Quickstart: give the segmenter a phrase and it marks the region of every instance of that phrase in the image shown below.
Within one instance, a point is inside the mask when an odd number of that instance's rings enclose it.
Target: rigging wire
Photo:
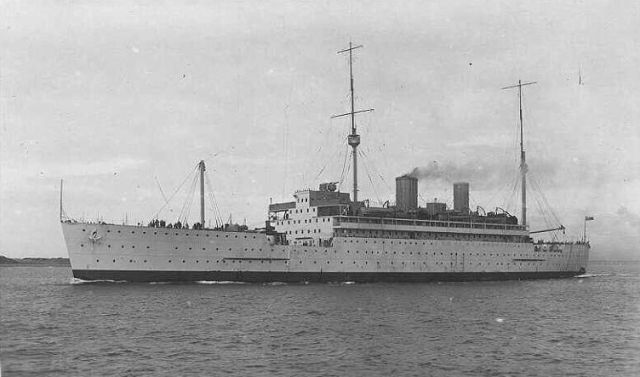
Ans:
[[[189,190],[187,192],[187,198],[184,203],[181,211],[178,217],[178,221],[184,220],[184,222],[187,222],[193,200],[194,195],[197,187],[198,175],[194,174]]]
[[[511,213],[511,212],[515,213],[515,207],[512,207],[512,205],[513,201],[518,199],[518,189],[520,185],[520,180],[518,176],[516,175],[512,189],[511,193],[503,205],[505,210],[506,210]]]
[[[334,144],[334,149],[329,153],[327,158],[323,159],[324,163],[312,181],[317,182],[331,162],[335,160],[331,157],[337,153],[333,153],[335,151],[339,152],[336,154],[340,155],[340,151],[341,149],[342,143],[330,143],[329,140],[332,135],[331,133],[332,127],[332,119],[329,119],[328,129],[320,132],[324,134],[324,138],[320,141],[320,145],[316,152],[317,156],[322,150],[322,146],[327,145]],[[325,148],[325,152],[327,151]]]
[[[220,226],[224,224],[221,211],[220,211],[210,179],[209,174],[205,174],[205,182],[207,186],[209,197],[210,198],[209,202],[211,209],[214,214],[215,224],[216,222],[216,227]]]
[[[345,171],[347,167],[348,162],[350,159],[348,158],[350,154],[349,155],[349,150],[350,146],[346,145],[345,153],[344,156],[344,160],[342,165],[342,171],[340,175],[339,186],[341,186],[344,181],[345,175]]]
[[[392,188],[384,178],[383,176],[377,168],[375,164],[371,163],[371,166],[373,171],[374,169],[373,174],[375,175],[377,174],[380,178],[381,180],[388,190],[392,191],[393,190]],[[370,160],[368,155],[363,149],[359,149],[365,158],[369,159],[370,162],[371,162],[372,158]]]
[[[153,218],[156,219],[158,218],[160,213],[169,203],[173,198],[180,190],[187,181],[191,176],[196,171],[198,167],[198,165],[196,165],[194,169],[187,174],[185,178],[182,182],[176,189],[161,208],[158,210]]]
[[[169,206],[169,209],[172,213],[172,210],[169,203],[167,198],[162,188],[157,176],[154,176],[154,178],[156,182],[162,196],[165,203],[166,204]]]
[[[374,183],[373,182],[368,165],[365,158],[364,153],[361,152],[363,151],[359,151],[360,156],[362,157],[362,161],[365,168],[365,171],[368,177],[375,195],[377,199],[379,204],[382,205],[382,201],[379,196]]]
[[[531,175],[531,180],[536,191],[542,198],[543,203],[545,204],[551,213],[555,221],[559,224],[561,223],[559,218],[553,209],[546,197],[543,191],[537,181],[537,180],[534,175]]]
[[[346,170],[343,170],[343,175],[341,178],[340,185],[345,181],[347,176],[349,176],[349,175],[351,168],[352,162],[351,164],[352,158],[347,158],[346,161]],[[347,157],[352,157],[353,153],[353,151],[349,152],[351,153],[348,153],[349,156]]]

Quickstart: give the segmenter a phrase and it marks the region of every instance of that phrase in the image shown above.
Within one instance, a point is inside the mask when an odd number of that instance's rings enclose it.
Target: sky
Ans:
[[[59,222],[60,179],[64,179],[63,204],[68,217],[146,224],[156,215],[173,222],[188,208],[192,224],[198,218],[197,202],[189,206],[189,174],[203,158],[221,217],[256,227],[264,224],[268,202],[289,201],[296,189],[315,188],[322,182],[337,181],[342,192],[352,190],[348,145],[349,120],[330,116],[349,111],[348,59],[337,52],[352,43],[364,45],[354,54],[355,108],[376,110],[357,116],[358,132],[363,136],[359,167],[360,199],[370,198],[370,206],[394,199],[395,177],[419,168],[436,168],[440,172],[419,181],[420,204],[436,200],[452,205],[452,182],[469,181],[472,206],[490,211],[500,207],[520,217],[518,186],[518,92],[500,89],[522,80],[538,82],[523,89],[525,147],[529,168],[528,217],[531,230],[562,224],[567,228],[563,240],[582,238],[584,216],[596,217],[587,224],[593,259],[640,259],[640,131],[637,124],[640,114],[640,3],[612,1],[187,1],[1,1],[0,8],[0,254],[12,257],[67,255]],[[215,217],[214,205],[208,204],[207,218]]]

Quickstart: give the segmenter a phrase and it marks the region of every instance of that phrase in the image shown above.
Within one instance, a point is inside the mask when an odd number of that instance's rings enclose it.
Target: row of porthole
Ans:
[[[396,241],[399,244],[403,244],[403,242],[404,242],[405,245],[411,245],[412,243],[411,241]],[[477,244],[477,242],[474,242],[466,241],[466,244]],[[344,242],[354,243],[354,240],[344,240]],[[520,243],[516,243],[516,247],[521,247]],[[414,245],[419,245],[418,241],[413,243]],[[359,243],[360,241],[355,239],[355,243]],[[389,241],[390,244],[394,244],[394,241]],[[381,241],[382,244],[385,244],[386,241]],[[422,242],[422,245],[426,245],[426,242]],[[430,245],[433,245],[433,242],[429,242]],[[365,239],[364,243],[368,243],[367,239],[366,241]],[[373,241],[372,243],[377,243],[377,241]],[[508,242],[500,241],[506,243]]]
[[[135,261],[131,259],[130,258],[129,263],[134,263]],[[98,264],[101,261],[98,259],[95,260]],[[408,262],[401,262],[402,265],[404,265]],[[117,259],[113,259],[112,262],[115,263]],[[231,263],[235,263],[236,261],[232,259]],[[436,264],[444,264],[441,262],[436,262]],[[147,262],[146,258],[143,262],[143,263],[147,263]],[[172,260],[168,260],[168,263],[172,263]],[[186,263],[186,260],[182,260],[182,263]],[[210,261],[206,259],[206,263],[210,263]],[[240,265],[243,261],[237,261]],[[353,264],[357,264],[357,261],[353,261]],[[341,261],[340,264],[344,264],[344,261]],[[222,263],[226,263],[225,259],[224,261],[223,259]],[[325,263],[330,264],[330,260]],[[364,261],[366,262],[364,263],[368,265],[368,261]],[[272,263],[271,259],[267,262]],[[196,263],[199,263],[199,260],[196,260]],[[219,263],[219,260],[216,260],[216,263]],[[265,262],[263,261],[259,261],[263,264]],[[317,264],[317,261],[314,261],[314,264]],[[393,265],[393,261],[391,261],[390,264]],[[254,261],[249,261],[247,262],[251,263]],[[300,260],[300,264],[304,263]],[[380,264],[379,260],[376,264]],[[413,262],[413,266],[417,263]],[[427,262],[423,262],[424,265]]]
[[[445,262],[435,262],[435,265],[443,265]],[[128,263],[134,263],[134,260],[130,259]],[[401,265],[409,264],[406,262],[401,262]],[[504,263],[496,263],[496,265],[504,265]],[[112,259],[113,263],[115,263],[117,259]],[[560,265],[556,263],[555,267],[560,267]],[[98,263],[101,261],[97,258],[96,261]],[[146,258],[142,263],[147,263]],[[168,263],[172,263],[172,260],[168,260]],[[186,263],[186,260],[182,260],[182,263]],[[206,259],[206,263],[210,263],[210,261]],[[221,263],[227,263],[224,259]],[[236,261],[241,265],[242,261]],[[340,264],[344,264],[344,261],[340,261]],[[353,260],[353,264],[357,264],[357,262]],[[368,261],[365,261],[365,265],[368,265]],[[390,265],[395,264],[391,260]],[[482,263],[478,263],[478,267],[482,265]],[[216,264],[220,262],[219,260],[216,260]],[[423,265],[426,265],[426,262],[422,262]],[[262,265],[265,261],[260,261]],[[312,263],[317,264],[317,260]],[[330,260],[325,263],[330,264]],[[417,262],[412,262],[413,266]],[[199,260],[196,260],[196,263],[199,263]],[[233,263],[237,262],[232,260],[231,262]],[[270,260],[267,262],[272,263],[272,261]],[[299,263],[301,264],[304,262],[300,261]],[[379,260],[376,264],[380,264]],[[453,265],[452,261],[449,265]],[[508,266],[511,264],[507,263],[506,265]],[[518,266],[522,266],[521,262]],[[247,262],[252,263],[252,260]]]
[[[156,235],[159,233],[155,230],[152,234]],[[211,235],[205,232],[205,236],[208,237]],[[225,234],[225,238],[229,238],[229,234]],[[169,232],[164,232],[164,235],[169,235]],[[112,231],[109,229],[107,229],[107,233],[109,233]],[[189,233],[185,233],[184,235],[189,237]],[[131,231],[131,234],[135,234],[135,231]],[[142,234],[146,234],[146,231],[142,231]],[[256,237],[254,234],[252,237],[254,240]],[[245,234],[244,239],[248,238],[247,234],[246,236]],[[83,232],[86,232],[86,229],[82,229]],[[175,235],[179,235],[181,234],[176,232]],[[235,235],[234,238],[238,238],[238,235]],[[117,233],[121,233],[120,229],[119,231],[118,229]],[[219,233],[214,236],[219,237]],[[194,235],[199,236],[198,232]]]
[[[135,263],[135,261],[131,259],[130,258],[129,263]],[[147,263],[147,259],[143,260],[143,263]],[[98,259],[96,259],[96,262],[98,263],[101,261]],[[116,259],[113,259],[112,262],[115,263],[116,261]],[[182,263],[186,263],[186,260],[182,260]],[[206,263],[210,263],[210,261],[208,260],[206,260]],[[173,262],[171,261],[173,260],[168,260],[169,263]],[[199,260],[196,260],[196,263],[199,263]],[[215,262],[218,263],[218,261]]]
[[[502,256],[504,257],[508,257],[523,256],[523,254],[507,254],[503,253]],[[449,256],[458,256],[458,252],[449,252]],[[473,256],[473,253],[466,254],[464,253],[460,253],[464,256]],[[492,257],[495,255],[491,252],[488,256]],[[500,253],[496,253],[495,257],[500,257]],[[364,250],[364,254],[369,254],[369,251]],[[346,250],[346,254],[350,254],[350,250]],[[359,250],[355,250],[355,254],[359,254]],[[393,255],[397,255],[397,251],[393,251]],[[429,252],[425,252],[424,256],[428,256]],[[444,252],[440,252],[440,255],[444,256],[445,254]],[[384,251],[384,254],[389,254],[389,251]],[[421,255],[421,252],[416,252],[416,255]],[[400,255],[405,255],[405,252],[401,252]],[[413,255],[413,252],[408,252],[409,255]],[[475,253],[476,256],[480,256],[480,253]],[[487,256],[486,253],[482,253],[482,256]],[[326,253],[329,251],[325,248],[324,252]],[[306,253],[309,251],[305,248],[304,251]],[[433,252],[433,257],[438,253]],[[375,255],[373,251],[371,251],[371,255]],[[318,253],[318,250],[313,250],[314,252]],[[337,250],[334,250],[334,253],[337,253]],[[376,254],[380,254],[379,250]]]
[[[509,255],[503,253],[502,257],[503,256],[507,256],[509,257],[516,256],[515,254]],[[459,254],[458,253],[449,253],[449,256],[456,256]],[[440,252],[440,256],[444,256],[444,252]],[[488,256],[492,257],[494,256],[491,252]],[[132,245],[131,248],[135,250],[135,245]],[[438,253],[433,252],[433,257]],[[246,247],[243,251],[249,251]],[[309,252],[305,248],[304,253]],[[328,253],[327,249],[324,249],[325,253]],[[350,250],[347,250],[347,254],[350,254]],[[358,249],[354,253],[359,254]],[[392,254],[397,255],[396,250]],[[401,252],[401,256],[405,254],[405,252]],[[409,255],[413,255],[413,252],[409,252]],[[417,255],[421,255],[421,252],[417,252]],[[476,256],[480,256],[480,253],[476,253]],[[386,251],[383,253],[387,254],[390,252]],[[150,249],[150,246],[146,246],[147,249]],[[176,245],[175,250],[178,250],[178,247]],[[206,251],[206,248],[202,248],[203,251]],[[486,256],[486,253],[483,253],[482,256]],[[79,246],[84,247],[84,243]],[[219,251],[219,247],[214,250]],[[232,251],[232,247],[227,250]],[[318,253],[318,250],[314,250],[314,252]],[[468,255],[473,256],[473,252]],[[110,244],[106,247],[111,248]],[[124,245],[121,245],[121,248],[124,248]],[[337,253],[337,250],[334,250],[334,253]],[[368,254],[368,251],[365,251],[365,254]],[[501,255],[497,254],[495,255],[498,257]],[[192,248],[190,247],[187,249],[192,250]],[[428,255],[427,251],[424,256]],[[374,251],[371,251],[372,256]],[[252,252],[255,249],[251,249]],[[259,251],[263,251],[260,248]],[[378,251],[377,254],[381,254]],[[523,255],[519,254],[521,256]]]
[[[285,220],[276,222],[276,225],[283,225],[281,226],[287,225],[291,225],[291,221],[293,221],[294,226],[295,225],[297,220],[297,224],[301,224],[301,220],[292,219],[289,219]],[[313,223],[313,218],[309,218],[311,219],[303,219],[305,224],[309,223],[309,224]],[[322,222],[326,222],[331,220],[327,218],[322,218]],[[318,218],[315,218],[315,223],[319,223]],[[287,224],[284,224],[284,221],[287,221]]]
[[[135,261],[131,259],[130,258],[129,263],[135,263]],[[143,263],[147,263],[147,259],[143,260]],[[96,262],[98,263],[101,261],[98,259],[96,259]],[[112,262],[115,263],[117,259],[113,259]],[[235,263],[236,261],[232,259],[231,263]],[[168,263],[172,263],[172,260],[168,260]],[[186,260],[182,260],[182,263],[186,263]],[[206,259],[206,263],[210,263],[210,261]],[[226,261],[222,259],[222,263],[226,263]],[[219,263],[220,261],[221,260],[216,260],[216,263]],[[240,265],[242,262],[243,261],[237,261]],[[199,263],[199,259],[194,262]],[[271,259],[270,261],[269,259],[268,263],[272,263]],[[251,263],[254,261],[245,261]],[[264,261],[259,261],[262,263],[264,263]]]
[[[112,247],[110,243],[109,245],[108,243],[107,248],[111,248]],[[135,245],[131,245],[131,249],[135,249]],[[80,244],[80,247],[84,247],[85,246],[84,244]],[[194,248],[190,247],[189,246],[188,250],[192,250]],[[150,249],[150,246],[146,246],[146,249]],[[248,248],[245,248],[244,251],[249,251]],[[125,246],[126,245],[121,245],[121,248],[124,248]],[[179,250],[178,249],[177,245],[174,249],[177,250]],[[203,251],[206,251],[206,248],[202,248]],[[215,248],[216,251],[219,251],[219,248]],[[227,250],[232,251],[232,247]],[[250,251],[254,251],[253,247]],[[258,251],[262,251],[261,247]],[[275,250],[271,249],[272,252]],[[284,252],[284,250],[281,251]]]

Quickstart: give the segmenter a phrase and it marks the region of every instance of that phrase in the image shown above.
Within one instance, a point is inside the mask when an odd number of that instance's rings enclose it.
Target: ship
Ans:
[[[549,229],[531,230],[527,222],[526,183],[527,175],[522,116],[522,88],[531,82],[504,88],[517,88],[520,102],[520,162],[522,211],[520,219],[503,210],[489,212],[469,210],[469,182],[453,183],[453,209],[441,202],[426,203],[425,208],[418,205],[418,179],[409,173],[396,177],[395,203],[375,207],[358,198],[357,149],[361,142],[356,126],[356,115],[373,109],[356,110],[354,102],[353,51],[363,46],[350,43],[349,47],[338,52],[348,54],[351,108],[349,112],[334,117],[350,117],[351,131],[346,140],[352,150],[353,189],[351,193],[339,191],[335,182],[320,183],[317,189],[296,190],[291,201],[269,204],[264,228],[255,229],[231,224],[206,227],[204,181],[205,161],[196,164],[200,179],[200,222],[190,227],[154,219],[146,225],[131,225],[72,219],[65,214],[62,205],[62,181],[60,195],[60,220],[74,278],[91,281],[170,282],[218,281],[259,283],[272,282],[355,282],[359,283],[388,282],[472,281],[565,278],[585,274],[588,265],[590,245],[586,237],[576,241],[534,241],[532,234],[565,230],[562,225]]]

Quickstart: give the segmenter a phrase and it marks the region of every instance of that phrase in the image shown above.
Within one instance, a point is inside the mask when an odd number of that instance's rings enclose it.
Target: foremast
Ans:
[[[360,113],[373,111],[373,109],[360,110],[356,111],[355,108],[354,89],[353,66],[353,50],[364,47],[363,45],[353,46],[352,42],[349,42],[349,48],[336,52],[339,54],[349,52],[349,58],[350,88],[350,97],[351,111],[343,114],[332,116],[332,118],[336,118],[350,115],[351,121],[351,133],[347,136],[348,144],[352,147],[353,169],[353,202],[358,202],[358,184],[357,177],[358,179],[357,168],[357,148],[361,140],[357,132],[355,120],[355,114]]]

